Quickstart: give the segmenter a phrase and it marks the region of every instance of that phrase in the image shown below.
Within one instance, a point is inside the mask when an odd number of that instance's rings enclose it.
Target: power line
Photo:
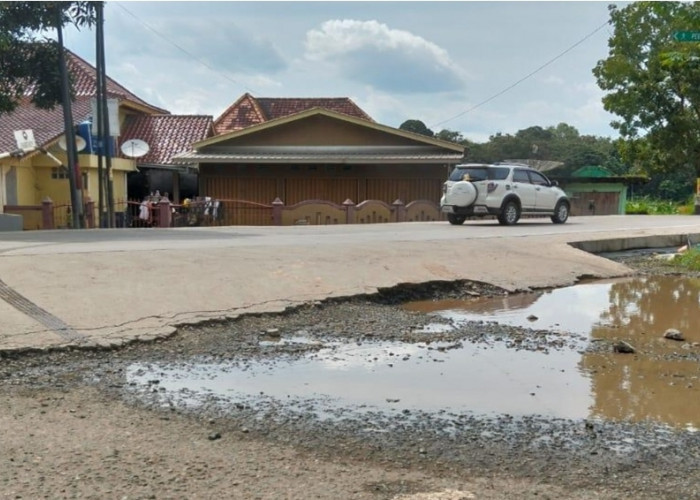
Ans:
[[[219,75],[237,86],[241,86],[248,91],[255,94],[256,92],[239,82],[229,77],[229,76],[208,64],[166,36],[161,33],[138,17],[138,16],[122,5],[121,2],[116,2],[116,5],[139,22],[141,24],[149,30],[175,47],[185,54],[193,59],[213,72]]]
[[[485,100],[466,110],[454,116],[434,124],[430,127],[431,129],[460,117],[486,104],[507,92],[562,57],[609,24],[610,22],[606,21],[583,38],[569,47],[559,54],[528,74],[509,86]]]

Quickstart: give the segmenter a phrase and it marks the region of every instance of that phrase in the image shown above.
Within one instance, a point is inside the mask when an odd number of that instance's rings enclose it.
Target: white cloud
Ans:
[[[462,88],[465,77],[461,71],[451,60],[446,50],[422,38],[406,31],[391,29],[386,25],[375,21],[361,21],[345,19],[325,21],[319,30],[312,30],[306,33],[306,57],[310,60],[334,69],[337,73],[346,78],[371,85],[377,89],[402,93],[425,92],[443,92]]]

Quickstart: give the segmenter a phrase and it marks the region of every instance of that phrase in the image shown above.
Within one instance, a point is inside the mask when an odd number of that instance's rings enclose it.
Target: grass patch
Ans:
[[[646,197],[626,201],[625,214],[635,215],[662,215],[685,214],[692,214],[693,211],[689,204],[681,204],[671,201],[654,199]]]
[[[683,253],[677,255],[670,260],[670,264],[676,267],[680,267],[689,270],[696,271],[700,271],[700,248],[694,247]]]

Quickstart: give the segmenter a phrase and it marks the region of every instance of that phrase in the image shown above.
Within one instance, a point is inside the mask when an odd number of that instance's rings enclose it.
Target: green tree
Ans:
[[[598,62],[593,71],[599,86],[606,94],[603,99],[605,109],[619,116],[612,124],[627,142],[621,151],[624,161],[634,164],[637,170],[649,173],[691,168],[700,175],[700,71],[700,43],[677,42],[673,37],[674,31],[693,30],[700,26],[700,4],[693,2],[634,2],[622,8],[612,5],[610,11],[613,33],[609,41],[609,56]]]
[[[465,139],[461,133],[457,131],[452,131],[447,129],[443,129],[435,135],[436,138],[442,140],[459,144],[467,145],[464,143]]]
[[[414,119],[410,119],[403,122],[399,127],[399,129],[408,131],[423,135],[430,137],[434,137],[434,132],[426,126],[424,122]]]
[[[94,24],[94,9],[91,2],[0,2],[0,83],[0,114],[13,111],[23,96],[29,94],[34,104],[41,108],[52,108],[61,102],[61,87],[59,65],[59,46],[45,37],[44,32],[55,30],[58,26],[73,25],[79,28]]]
[[[580,134],[576,128],[565,123],[561,123],[556,126],[543,127],[533,126],[520,130],[513,135],[498,133],[490,137],[488,142],[481,144],[473,143],[466,139],[461,143],[468,147],[467,161],[490,163],[509,159],[522,160],[541,160],[563,162],[563,166],[557,169],[558,174],[567,175],[586,165],[597,165],[605,167],[618,176],[628,173],[628,166],[621,161],[616,142],[608,138]]]

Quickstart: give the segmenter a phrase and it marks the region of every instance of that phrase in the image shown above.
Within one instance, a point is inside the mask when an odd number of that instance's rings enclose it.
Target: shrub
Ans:
[[[693,215],[695,212],[695,196],[691,196],[690,198],[686,200],[683,204],[678,207],[679,214],[688,215]]]
[[[670,262],[673,266],[680,267],[690,270],[695,271],[700,271],[700,248],[694,247],[683,253],[677,255],[672,258]]]
[[[671,201],[654,199],[645,197],[627,201],[625,211],[626,214],[647,214],[652,215],[667,214],[681,214],[680,207],[677,203]]]

